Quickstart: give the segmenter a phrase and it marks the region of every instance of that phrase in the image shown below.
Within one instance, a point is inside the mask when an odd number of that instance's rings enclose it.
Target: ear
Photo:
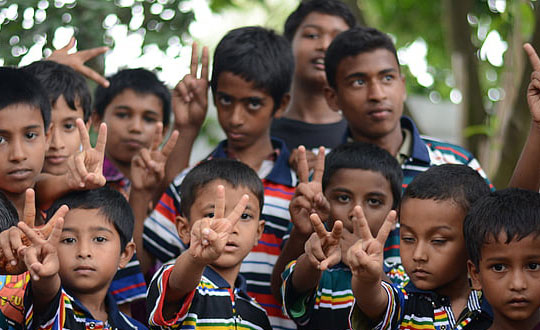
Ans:
[[[275,118],[280,118],[285,112],[287,108],[290,101],[291,97],[290,93],[286,93],[282,98],[278,108],[275,110],[272,117]]]
[[[324,95],[326,99],[327,103],[332,110],[336,112],[340,110],[337,99],[337,93],[335,89],[327,86],[325,87],[324,88]]]
[[[133,241],[129,241],[126,246],[122,252],[120,256],[119,268],[124,268],[129,262],[133,256],[133,255],[135,251],[135,244]]]
[[[186,246],[189,245],[191,236],[191,228],[189,224],[189,220],[186,218],[182,216],[176,216],[175,220],[176,222],[177,231],[181,240]]]
[[[99,131],[99,127],[102,121],[102,119],[98,113],[94,111],[92,113],[88,122],[90,123],[91,127],[93,127],[95,131]]]
[[[482,290],[482,287],[481,282],[479,278],[479,272],[477,268],[471,260],[468,260],[467,263],[468,273],[471,280],[471,285],[474,290]]]
[[[264,231],[265,221],[263,220],[259,220],[257,231],[257,235],[256,239],[254,243],[254,247],[255,246],[259,243],[258,242],[262,236],[262,235]]]

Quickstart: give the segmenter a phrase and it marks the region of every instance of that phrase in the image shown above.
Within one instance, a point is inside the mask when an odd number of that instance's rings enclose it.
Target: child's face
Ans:
[[[121,251],[120,237],[113,224],[109,221],[96,209],[72,209],[66,215],[63,229],[57,249],[60,262],[60,275],[63,285],[75,294],[82,293],[93,293],[102,290],[107,290],[119,267],[124,267],[130,259],[133,253],[133,243],[129,243],[125,250]]]
[[[186,219],[181,219],[179,233],[185,243],[189,243],[189,230],[184,230],[190,228],[193,223],[205,217],[213,217],[217,195],[216,194],[216,189],[218,185],[223,185],[225,189],[225,217],[229,214],[238,203],[244,194],[249,195],[249,200],[245,210],[240,219],[234,227],[231,235],[223,253],[212,265],[217,268],[231,268],[235,266],[239,266],[247,254],[256,246],[261,235],[264,229],[264,221],[259,220],[260,214],[259,200],[247,187],[239,185],[235,188],[230,184],[223,180],[213,180],[197,190],[197,196],[191,207],[189,225],[186,227]]]
[[[0,110],[0,160],[0,190],[7,194],[23,194],[27,188],[33,187],[37,175],[41,172],[43,165],[46,151],[48,147],[48,142],[41,113],[39,109],[34,106],[25,104],[14,104]]]
[[[219,122],[227,137],[228,141],[228,147],[234,150],[243,150],[255,145],[264,139],[269,139],[269,128],[273,117],[279,115],[283,110],[285,105],[281,105],[273,115],[274,103],[270,94],[254,86],[254,83],[247,81],[239,76],[229,72],[224,72],[219,74],[215,98],[215,102],[217,109]]]
[[[68,105],[63,95],[60,95],[53,106],[51,113],[51,121],[50,144],[45,156],[45,162],[43,168],[43,172],[49,173],[55,175],[61,175],[66,173],[68,169],[67,165],[67,161],[69,157],[76,154],[79,150],[81,144],[79,132],[75,123],[76,119],[80,118],[84,119],[84,111],[76,101],[76,110],[71,109]]]
[[[416,287],[423,290],[431,290],[449,296],[464,285],[467,285],[467,257],[462,228],[466,213],[461,207],[450,200],[437,201],[430,199],[423,200],[414,198],[408,198],[401,204],[400,217],[400,251],[402,262],[407,273]]]
[[[296,31],[292,41],[293,54],[295,58],[295,79],[306,82],[326,84],[326,79],[324,62],[325,52],[334,38],[341,32],[349,29],[349,27],[341,17],[315,12],[313,12],[306,16]]]
[[[335,110],[341,110],[348,122],[354,138],[356,136],[376,139],[386,136],[399,129],[399,121],[403,111],[403,105],[406,98],[405,79],[400,73],[398,64],[393,54],[385,49],[376,49],[376,50],[344,58],[338,65],[335,78],[336,82],[336,89],[329,89],[325,91],[328,103]]]
[[[106,123],[108,127],[107,133],[106,155],[120,163],[129,165],[134,155],[142,148],[149,148],[156,130],[158,123],[162,123],[163,117],[163,104],[160,98],[153,94],[143,94],[137,93],[131,89],[126,89],[115,96],[106,108],[103,117],[101,121]]]
[[[344,227],[352,233],[353,229],[352,220],[354,207],[357,205],[361,206],[368,222],[372,235],[376,236],[389,211],[392,209],[393,199],[390,183],[380,172],[358,169],[347,169],[343,168],[335,172],[325,190],[325,195],[330,204],[331,212],[331,219],[332,223],[336,220],[342,220]]]
[[[493,239],[481,247],[481,258],[478,269],[469,261],[469,268],[474,288],[483,291],[487,299],[493,308],[495,317],[493,322],[505,322],[511,324],[518,322],[530,323],[529,329],[540,321],[540,238],[532,235],[526,237],[518,241],[514,239],[506,244],[506,234],[500,234],[497,240]],[[515,328],[527,328],[519,326]]]

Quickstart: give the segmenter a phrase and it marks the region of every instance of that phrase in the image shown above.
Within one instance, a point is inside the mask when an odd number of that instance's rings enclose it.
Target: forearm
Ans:
[[[536,191],[540,190],[540,127],[533,122],[530,129],[526,142],[513,174],[509,183],[509,187],[514,187]]]
[[[45,173],[40,173],[36,181],[35,188],[37,199],[37,204],[40,209],[48,209],[55,201],[71,191],[71,190],[68,184],[66,175],[62,175],[58,176]]]
[[[61,285],[60,275],[56,274],[49,277],[42,277],[38,280],[32,279],[32,300],[34,307],[35,311],[42,311],[47,309],[47,307],[52,301],[60,289]]]
[[[165,296],[165,302],[169,304],[174,304],[180,302],[185,296],[196,288],[201,279],[206,264],[200,262],[193,257],[189,251],[187,251],[179,256],[176,261],[167,284],[167,292]]]
[[[364,314],[372,321],[379,321],[387,307],[388,301],[388,297],[385,290],[381,285],[381,281],[380,279],[376,281],[363,279],[355,276],[351,277],[351,285],[354,297],[355,297],[357,305]]]
[[[181,171],[189,166],[190,155],[195,141],[198,135],[200,128],[188,128],[176,127],[179,133],[177,142],[167,161],[165,169],[165,176],[164,183],[165,187],[173,181],[174,179]]]
[[[304,253],[299,257],[297,261],[293,273],[290,275],[292,276],[291,281],[295,292],[302,294],[307,293],[317,288],[319,282],[321,277],[322,272],[314,266],[309,260],[308,256]]]
[[[277,300],[281,302],[281,288],[282,280],[281,275],[288,263],[297,258],[304,253],[304,246],[306,242],[310,235],[304,235],[298,232],[293,228],[290,234],[290,236],[279,256],[274,266],[271,278],[271,287],[272,293]]]
[[[152,198],[152,194],[145,191],[135,189],[131,189],[129,198],[129,202],[133,212],[135,221],[134,225],[133,236],[134,242],[136,246],[137,257],[138,257],[143,274],[147,273],[149,269],[153,266],[154,260],[151,254],[147,252],[144,248],[143,240],[144,222],[147,216],[147,207]]]

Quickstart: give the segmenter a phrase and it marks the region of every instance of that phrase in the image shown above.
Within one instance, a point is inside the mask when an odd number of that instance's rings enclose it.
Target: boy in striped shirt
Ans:
[[[177,225],[179,237],[189,248],[173,262],[167,263],[160,269],[151,282],[148,295],[149,321],[151,326],[166,329],[172,328],[189,329],[220,328],[233,329],[271,329],[266,313],[246,292],[246,281],[239,273],[242,261],[258,242],[263,232],[265,221],[260,218],[264,199],[264,188],[256,173],[246,165],[236,160],[224,159],[213,159],[201,163],[187,174],[180,188],[182,215],[177,218]]]

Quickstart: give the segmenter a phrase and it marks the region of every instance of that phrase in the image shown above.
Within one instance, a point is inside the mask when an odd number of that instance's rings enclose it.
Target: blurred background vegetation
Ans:
[[[475,153],[497,187],[505,186],[516,162],[528,131],[530,120],[525,94],[531,70],[522,48],[523,42],[532,42],[536,49],[540,48],[540,4],[536,0],[342,0],[348,4],[362,24],[372,26],[389,33],[394,38],[406,76],[409,95],[423,97],[434,105],[445,103],[453,104],[461,119],[458,141]],[[281,31],[285,18],[299,4],[298,0],[0,0],[0,65],[22,65],[50,54],[52,50],[64,46],[73,34],[77,39],[77,49],[85,49],[106,45],[112,48],[107,54],[89,63],[96,70],[110,74],[120,68],[141,66],[155,70],[164,81],[172,87],[187,72],[191,42],[198,41],[213,47],[229,29],[244,25],[261,25]],[[203,133],[210,147],[222,137],[215,119],[209,119]]]

